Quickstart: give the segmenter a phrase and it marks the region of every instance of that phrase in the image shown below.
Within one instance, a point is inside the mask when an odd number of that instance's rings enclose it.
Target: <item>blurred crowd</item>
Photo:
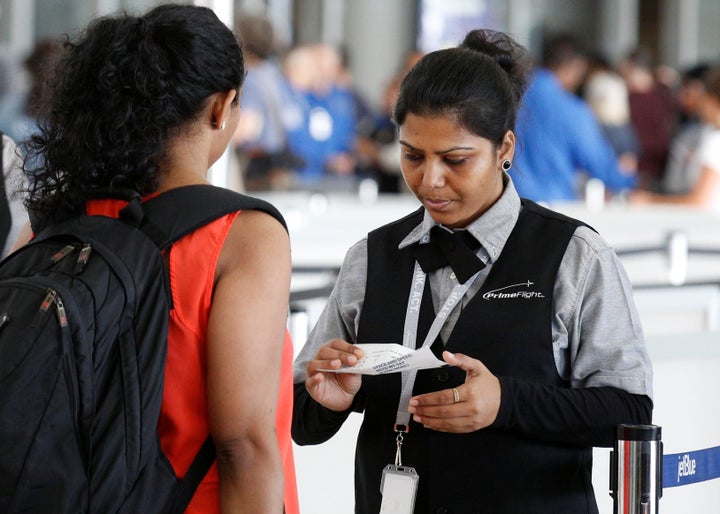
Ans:
[[[362,179],[371,179],[377,183],[379,191],[395,193],[402,191],[402,181],[399,169],[399,148],[395,140],[395,129],[390,116],[392,106],[400,78],[421,55],[418,51],[410,54],[397,74],[385,87],[383,106],[375,107],[355,88],[350,70],[350,56],[347,49],[323,43],[301,44],[287,49],[279,48],[269,20],[255,16],[239,16],[236,27],[243,44],[248,70],[241,101],[241,121],[234,142],[245,190],[283,189],[352,190]]]
[[[518,150],[510,174],[522,195],[543,203],[586,199],[592,185],[596,197],[599,184],[602,201],[620,200],[635,203],[679,203],[720,211],[720,67],[715,62],[699,63],[680,71],[653,61],[650,54],[639,47],[616,62],[585,48],[569,35],[556,35],[546,40],[518,120]],[[418,50],[407,55],[383,89],[381,105],[373,105],[354,86],[348,49],[324,43],[300,44],[287,48],[279,43],[269,20],[258,16],[239,15],[235,28],[243,44],[248,72],[241,100],[241,121],[234,137],[230,187],[247,191],[308,189],[321,191],[356,190],[360,182],[369,178],[381,193],[407,192],[400,171],[400,151],[390,113],[401,78],[422,55]],[[59,41],[43,39],[23,61],[12,60],[7,51],[0,51],[0,129],[21,144],[40,122],[43,76],[63,47]]]

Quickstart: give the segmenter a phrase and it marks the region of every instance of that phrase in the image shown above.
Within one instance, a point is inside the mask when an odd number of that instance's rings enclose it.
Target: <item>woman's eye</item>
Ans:
[[[451,165],[458,165],[462,164],[467,161],[467,158],[463,157],[461,158],[447,158],[445,159],[446,163],[450,164]]]
[[[404,158],[410,161],[416,161],[421,159],[423,157],[422,156],[415,154],[409,153],[405,153],[404,156]]]

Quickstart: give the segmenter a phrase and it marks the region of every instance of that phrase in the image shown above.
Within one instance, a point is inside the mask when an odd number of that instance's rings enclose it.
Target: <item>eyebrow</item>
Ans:
[[[459,146],[461,147],[454,147],[436,152],[435,153],[439,155],[450,153],[454,151],[462,150],[466,150],[470,151],[476,149],[472,147],[465,147]],[[399,143],[407,147],[411,150],[419,152],[421,151],[403,140],[400,140]]]

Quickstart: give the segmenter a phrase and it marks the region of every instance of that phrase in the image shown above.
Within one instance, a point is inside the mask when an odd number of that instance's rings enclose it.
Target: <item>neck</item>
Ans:
[[[168,158],[161,166],[160,183],[157,191],[162,192],[171,189],[188,185],[206,184],[209,183],[207,176],[208,172],[207,166],[189,159],[176,159]]]
[[[208,152],[204,150],[205,140],[200,137],[194,137],[178,136],[170,141],[167,146],[165,158],[160,162],[160,183],[158,188],[159,192],[188,185],[205,184],[209,183],[208,178],[208,171],[212,163],[207,160]]]

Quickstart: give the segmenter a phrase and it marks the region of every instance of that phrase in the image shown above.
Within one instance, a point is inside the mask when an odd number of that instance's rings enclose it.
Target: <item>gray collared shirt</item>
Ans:
[[[552,328],[553,351],[558,373],[575,388],[584,387],[612,386],[637,394],[652,396],[652,366],[645,346],[643,332],[632,295],[632,287],[623,267],[614,251],[597,233],[582,225],[573,234],[561,263],[554,288]],[[335,286],[321,315],[294,364],[294,382],[305,381],[307,363],[322,345],[335,337],[353,343],[363,343],[356,338],[365,292],[367,269],[367,239],[363,238],[348,250]],[[482,286],[494,263],[498,258],[518,218],[521,205],[519,197],[511,180],[505,175],[505,189],[498,201],[481,216],[465,228],[482,244],[479,255],[486,265],[463,300],[463,307]],[[429,279],[434,306],[440,306],[457,282],[449,266],[430,273]],[[401,248],[419,241],[435,223],[426,211],[423,222],[410,232],[400,244]],[[440,332],[443,340],[447,340],[462,309],[454,309]]]

